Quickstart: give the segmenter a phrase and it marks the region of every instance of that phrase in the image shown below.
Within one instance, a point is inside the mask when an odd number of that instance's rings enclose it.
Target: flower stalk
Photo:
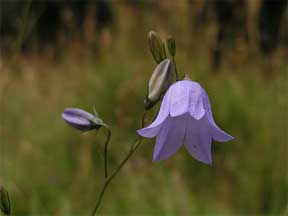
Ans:
[[[128,153],[121,163],[120,164],[112,174],[112,175],[105,179],[105,181],[100,193],[99,197],[98,198],[94,209],[92,215],[93,216],[97,213],[97,209],[98,210],[104,195],[107,188],[113,179],[114,179],[121,169],[126,163],[137,149],[140,145],[143,140],[143,138],[139,136],[139,137],[131,147]]]
[[[179,77],[176,64],[175,58],[176,57],[172,56],[172,60],[174,67],[175,71],[174,69],[176,77],[176,81],[179,81]]]
[[[93,211],[92,214],[92,216],[94,216],[99,208],[104,195],[107,188],[111,182],[116,176],[122,168],[130,158],[133,154],[138,148],[144,139],[143,137],[139,136],[138,137],[134,143],[131,146],[127,155],[126,156],[115,170],[109,177],[108,172],[108,165],[107,160],[108,150],[108,146],[110,139],[111,135],[111,131],[107,125],[108,133],[104,149],[104,160],[105,178],[104,183],[103,185],[100,193]],[[145,125],[146,111],[144,111],[142,115],[141,126],[144,127]]]
[[[106,180],[109,174],[108,171],[108,148],[111,136],[111,132],[110,128],[106,125],[103,126],[105,127],[107,132],[107,136],[104,147],[104,176],[105,180]]]

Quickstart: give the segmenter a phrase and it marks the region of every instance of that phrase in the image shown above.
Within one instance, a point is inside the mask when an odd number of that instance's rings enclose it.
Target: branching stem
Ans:
[[[103,198],[105,192],[108,186],[111,182],[114,179],[121,169],[126,163],[137,149],[143,140],[142,136],[141,138],[140,136],[131,147],[128,153],[125,158],[124,158],[120,164],[112,174],[107,178],[105,180],[104,184],[102,188],[99,196],[95,207],[93,211],[92,216],[94,216],[96,213],[100,205]]]
[[[108,133],[104,149],[104,162],[105,176],[105,180],[101,190],[94,209],[92,213],[92,216],[94,216],[99,208],[100,205],[106,190],[109,185],[113,179],[114,179],[121,169],[126,163],[130,158],[136,150],[137,150],[144,138],[140,136],[138,136],[138,137],[134,143],[131,146],[128,153],[125,158],[124,158],[120,164],[111,175],[110,177],[108,174],[108,165],[107,161],[108,149],[108,145],[110,140],[111,134],[109,127],[107,127],[106,126]],[[145,124],[145,122],[146,112],[144,112],[142,116],[142,119],[141,124],[143,128]]]

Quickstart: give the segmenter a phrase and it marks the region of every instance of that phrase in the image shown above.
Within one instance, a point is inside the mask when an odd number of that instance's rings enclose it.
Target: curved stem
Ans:
[[[141,138],[140,136],[131,147],[127,155],[116,169],[112,174],[111,176],[106,179],[104,184],[102,188],[98,199],[95,207],[93,211],[92,216],[94,216],[96,213],[100,205],[103,198],[105,192],[108,186],[115,177],[133,154],[137,149],[143,140],[142,136]]]
[[[143,140],[144,138],[140,136],[138,136],[138,137],[134,143],[131,146],[128,153],[125,158],[124,158],[120,164],[112,174],[108,178],[108,171],[107,155],[108,151],[107,151],[109,140],[110,140],[111,132],[108,126],[105,127],[109,130],[108,131],[107,140],[106,141],[104,151],[104,157],[105,177],[105,181],[100,193],[94,209],[92,213],[92,216],[94,216],[96,213],[100,205],[106,190],[108,186],[115,177],[133,154],[138,148]],[[145,110],[142,115],[141,122],[141,126],[143,127],[145,126],[145,122],[146,112]]]
[[[107,129],[107,136],[104,148],[104,174],[105,180],[107,179],[108,175],[108,147],[111,136],[111,131],[109,127],[107,126],[104,127]]]

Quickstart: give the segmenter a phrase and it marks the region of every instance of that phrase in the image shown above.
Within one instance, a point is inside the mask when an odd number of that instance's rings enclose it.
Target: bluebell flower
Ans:
[[[154,150],[153,161],[160,161],[166,159],[176,153],[182,145],[183,143],[191,156],[203,163],[212,164],[211,147],[212,139],[221,142],[225,142],[234,138],[222,130],[217,126],[213,118],[209,99],[207,94],[199,83],[189,80],[183,80],[177,82],[170,86],[163,99],[157,118],[147,127],[137,131],[139,135],[148,138],[156,137],[156,144]]]

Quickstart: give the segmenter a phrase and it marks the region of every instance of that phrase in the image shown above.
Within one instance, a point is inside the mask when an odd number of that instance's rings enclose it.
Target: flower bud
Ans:
[[[104,125],[103,121],[97,116],[87,112],[81,109],[75,108],[66,108],[62,114],[62,117],[68,124],[76,129],[83,131],[87,131],[100,128],[100,127]]]
[[[150,31],[148,34],[148,43],[150,51],[153,56],[154,59],[157,63],[158,64],[165,59],[166,59],[166,53],[164,44],[158,33],[154,31]]]
[[[174,38],[173,38],[170,34],[167,39],[167,44],[170,55],[174,57],[176,53],[176,43]]]
[[[145,109],[147,110],[151,108],[156,104],[172,83],[173,82],[174,72],[174,68],[173,63],[168,59],[166,59],[160,63],[155,69],[149,81],[148,88],[148,94],[146,99],[144,103],[145,103]]]
[[[11,211],[10,201],[8,192],[4,189],[5,188],[1,186],[0,189],[0,207],[1,211],[5,214],[3,215],[10,215]]]

